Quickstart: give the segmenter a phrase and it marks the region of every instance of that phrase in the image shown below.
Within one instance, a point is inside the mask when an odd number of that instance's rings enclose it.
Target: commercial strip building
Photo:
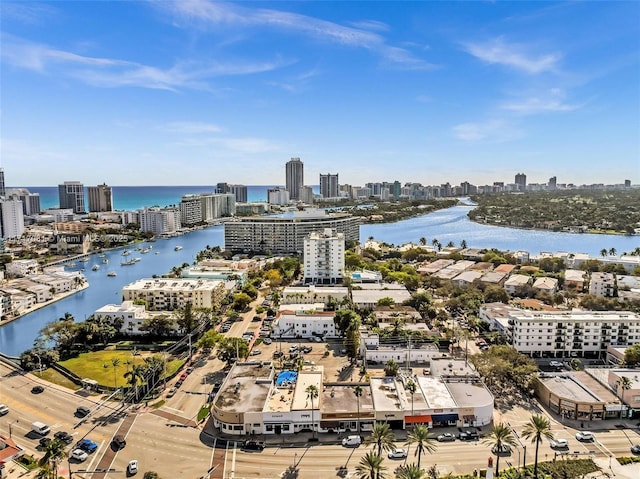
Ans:
[[[423,423],[431,426],[482,426],[492,423],[494,399],[475,372],[459,364],[459,360],[448,358],[441,364],[430,368],[440,376],[401,375],[397,377],[372,378],[370,383],[336,383],[323,381],[323,368],[316,366],[305,367],[300,371],[283,371],[277,375],[271,362],[257,362],[235,363],[212,404],[211,415],[214,427],[223,433],[240,436],[251,434],[277,435],[308,431],[327,432],[368,431],[376,421],[388,423],[393,429],[403,429],[409,424]],[[308,387],[313,385],[318,390],[318,398],[311,398]],[[408,381],[413,381],[417,387],[413,396],[407,389]],[[361,388],[361,394],[356,396],[355,387]]]
[[[300,212],[295,212],[290,216],[276,216],[239,218],[233,221],[226,222],[224,226],[224,234],[225,250],[234,252],[267,251],[273,254],[302,254],[304,250],[304,240],[311,232],[321,232],[328,228],[343,234],[345,241],[359,241],[359,218],[344,213],[328,213],[323,210],[313,209],[308,209]]]
[[[506,338],[507,342],[520,352],[533,356],[566,357],[586,357],[597,358],[604,357],[609,346],[629,346],[640,342],[640,315],[626,311],[585,311],[581,310],[561,311],[540,311],[524,310],[501,303],[489,303],[481,306],[479,310],[479,318],[489,324],[492,329],[500,331]]]

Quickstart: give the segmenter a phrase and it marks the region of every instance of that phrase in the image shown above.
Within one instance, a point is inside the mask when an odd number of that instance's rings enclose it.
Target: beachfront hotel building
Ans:
[[[343,234],[345,241],[359,241],[359,218],[343,213],[328,213],[323,210],[313,209],[309,209],[284,216],[248,217],[226,222],[224,226],[224,234],[225,250],[235,252],[269,252],[273,254],[302,254],[304,250],[304,239],[313,232],[323,232],[327,227]]]
[[[227,217],[235,215],[236,209],[236,194],[228,193],[221,194],[191,194],[183,196],[179,205],[180,215],[180,222],[182,226],[187,226],[202,223],[209,223],[223,217]]]
[[[105,184],[95,186],[91,186],[87,188],[89,204],[89,212],[109,212],[113,210],[113,195],[112,188]]]
[[[520,352],[531,356],[568,357],[588,357],[595,358],[604,357],[609,346],[629,346],[640,342],[640,315],[626,311],[588,311],[582,310],[560,311],[536,311],[519,309],[502,303],[491,303],[480,306],[479,318],[490,324],[491,329],[498,330],[504,334],[508,343]]]
[[[86,212],[85,205],[84,185],[80,182],[76,181],[67,181],[58,186],[59,204],[59,209],[64,209],[68,208],[73,210],[73,212],[77,214]]]
[[[184,308],[188,302],[195,308],[210,308],[216,311],[226,294],[225,281],[206,279],[166,278],[149,278],[138,280],[123,287],[122,292],[123,301],[129,301],[144,300],[147,305],[147,309],[151,311],[171,311]]]
[[[430,427],[439,426],[478,427],[490,424],[493,416],[494,399],[475,371],[465,364],[464,360],[434,360],[429,375],[400,375],[396,377],[372,378],[369,383],[357,383],[331,382],[324,379],[324,371],[321,366],[306,365],[299,371],[283,371],[277,374],[272,363],[267,361],[256,361],[234,364],[213,401],[211,408],[211,423],[218,431],[235,436],[291,434],[304,431],[329,432],[345,432],[370,431],[376,421],[387,423],[393,429],[402,429],[411,424],[425,424]],[[318,398],[311,400],[306,390],[312,384],[318,389]],[[412,380],[418,387],[412,397],[406,386]],[[362,387],[362,395],[358,397],[354,394],[354,386]]]
[[[145,207],[145,208],[138,210],[139,218],[140,230],[144,232],[150,232],[156,235],[165,235],[175,233],[181,228],[180,217],[180,211],[176,208],[160,208],[156,207],[150,208]]]

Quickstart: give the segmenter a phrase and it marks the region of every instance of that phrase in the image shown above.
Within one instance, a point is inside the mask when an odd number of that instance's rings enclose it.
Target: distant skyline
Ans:
[[[513,183],[516,172],[526,173],[528,183],[545,183],[555,175],[559,184],[640,183],[640,2],[426,2],[215,2],[207,0],[152,1],[0,2],[0,167],[4,168],[7,186],[52,186],[75,179],[86,185],[214,185],[219,182],[253,185],[285,185],[285,163],[296,156],[304,163],[304,185],[318,185],[320,174],[338,174],[342,185],[395,180],[433,185],[468,181],[473,184]]]

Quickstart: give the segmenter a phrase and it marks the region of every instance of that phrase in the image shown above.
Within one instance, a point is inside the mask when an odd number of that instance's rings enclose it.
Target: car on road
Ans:
[[[391,459],[403,459],[407,457],[407,450],[402,448],[394,448],[388,452],[388,458]]]
[[[631,453],[636,454],[640,454],[640,444],[635,445],[631,446]]]
[[[594,436],[592,432],[588,431],[578,431],[575,436],[578,441],[585,442],[594,441]]]
[[[296,345],[291,345],[289,349],[289,353],[293,353],[298,351],[298,346]]]
[[[137,474],[138,470],[138,461],[136,460],[132,460],[128,463],[127,468],[127,472],[129,475],[133,475]]]
[[[549,446],[553,449],[566,449],[570,446],[567,439],[559,438],[555,438],[557,439],[551,441]]]
[[[70,434],[64,431],[58,431],[54,434],[54,438],[64,443],[65,444],[69,444],[73,442],[73,436]]]
[[[0,416],[3,416],[9,413],[9,407],[4,404],[0,404]]]
[[[259,355],[263,352],[259,349],[255,349],[253,350],[252,350],[250,354],[252,356]]]
[[[82,439],[77,445],[77,449],[78,448],[85,451],[89,453],[93,453],[99,447],[96,443],[89,439],[84,438],[86,439]]]
[[[191,367],[187,367],[186,372],[187,374],[191,374],[193,372],[194,368],[195,367],[189,366]]]
[[[81,449],[77,449],[73,450],[70,457],[75,460],[79,462],[84,462],[88,457],[88,456],[87,452]]]
[[[272,344],[272,340],[269,338],[265,338],[264,337],[263,342],[265,345],[269,345]]]
[[[357,447],[361,445],[362,441],[362,440],[361,436],[357,435],[351,435],[344,438],[343,438],[342,442],[342,446],[347,447]]]
[[[48,437],[44,437],[39,440],[39,447],[44,448],[52,441],[52,439]]]
[[[469,430],[463,430],[459,435],[459,439],[462,440],[468,440],[466,441],[473,440],[478,440],[479,438],[479,434],[477,431]]]
[[[323,341],[321,337],[318,336],[314,336],[310,339],[314,342],[319,343]]]
[[[509,455],[511,452],[511,446],[507,444],[502,443],[499,448],[496,444],[492,447],[491,452],[496,455]]]
[[[454,434],[450,433],[445,433],[437,436],[437,441],[442,442],[448,442],[455,441],[456,438]]]
[[[183,383],[183,381],[182,380],[178,380],[175,384],[174,386],[176,389],[181,387]]]
[[[117,450],[123,449],[126,445],[126,441],[123,435],[117,435],[113,438],[112,442],[114,446]]]
[[[84,417],[90,414],[90,410],[88,407],[82,406],[80,406],[76,408],[75,415],[80,417]]]
[[[559,368],[563,367],[563,363],[559,361],[557,361],[553,360],[549,362],[549,366],[552,367]]]
[[[312,352],[313,349],[312,346],[306,346],[302,347],[302,352],[304,353],[308,353]]]
[[[242,446],[242,450],[247,451],[257,451],[259,452],[265,449],[265,443],[261,441],[253,440],[248,440],[244,442]]]
[[[176,387],[172,387],[168,392],[166,397],[169,398],[173,397],[176,393],[178,390],[178,388]]]
[[[40,385],[37,385],[33,387],[32,386],[31,393],[35,394],[39,394],[43,392],[44,392],[44,387]]]

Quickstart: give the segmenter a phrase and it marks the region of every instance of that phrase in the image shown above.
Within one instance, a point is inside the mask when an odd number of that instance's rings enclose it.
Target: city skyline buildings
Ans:
[[[285,164],[285,189],[289,192],[290,200],[299,200],[301,189],[304,185],[304,164],[299,157],[293,157]]]
[[[83,177],[85,184],[146,185],[195,185],[209,183],[203,172],[213,168],[218,178],[234,183],[277,185],[282,181],[280,162],[292,153],[305,159],[307,179],[332,170],[353,185],[392,177],[425,184],[490,183],[507,171],[528,170],[529,181],[542,183],[547,171],[576,183],[614,183],[622,175],[637,185],[640,175],[638,43],[640,4],[635,2],[377,2],[374,10],[365,2],[262,2],[258,4],[196,0],[188,2],[101,2],[29,2],[5,1],[0,6],[2,17],[3,108],[0,149],[4,169],[14,169],[13,186],[49,185],[51,167]],[[117,31],[117,41],[104,40]]]

